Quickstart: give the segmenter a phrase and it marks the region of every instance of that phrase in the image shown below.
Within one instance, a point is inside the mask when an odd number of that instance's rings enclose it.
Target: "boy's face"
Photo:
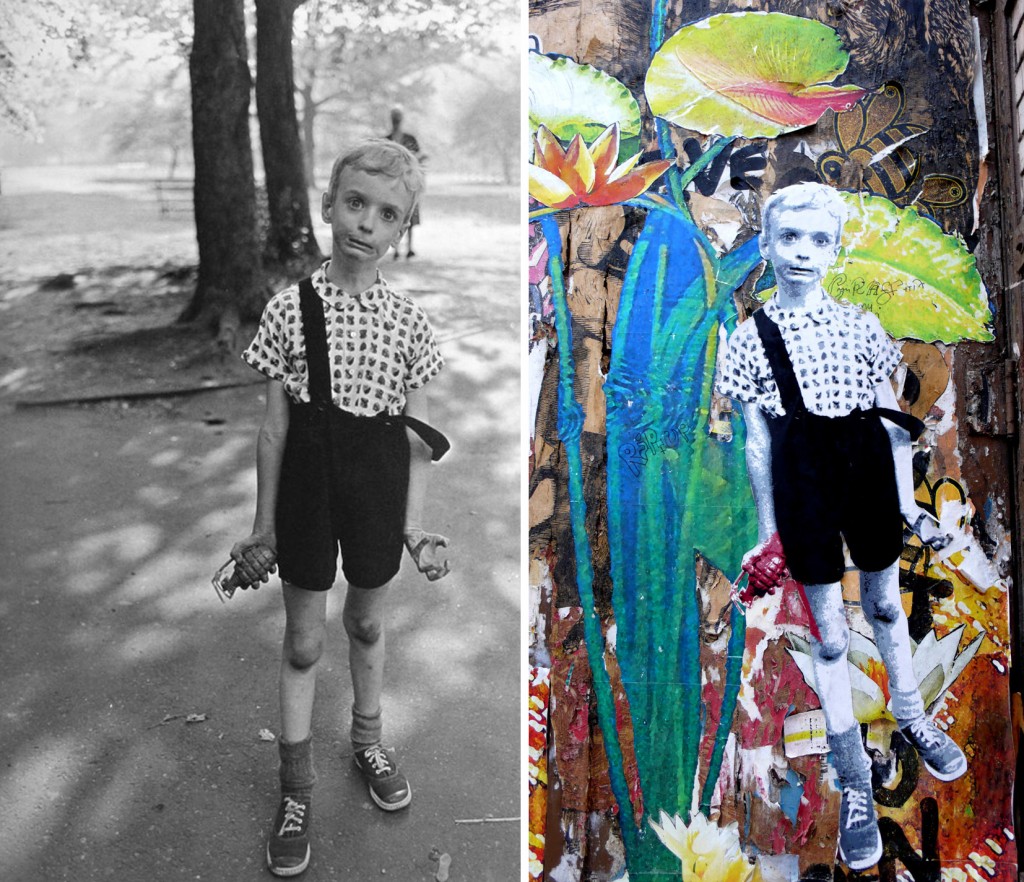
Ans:
[[[396,244],[404,231],[414,198],[401,179],[372,173],[346,166],[340,173],[333,197],[328,193],[323,194],[322,217],[332,227],[332,258],[354,266],[375,265],[384,257],[391,246]]]
[[[789,208],[781,206],[772,213],[768,228],[762,232],[760,247],[762,256],[771,261],[780,287],[796,291],[805,291],[818,287],[838,255],[840,245],[837,220],[824,209],[811,207]]]

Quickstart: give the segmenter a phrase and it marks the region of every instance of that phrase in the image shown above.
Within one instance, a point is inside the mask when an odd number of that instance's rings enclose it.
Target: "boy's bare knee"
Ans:
[[[343,621],[346,632],[351,640],[368,645],[376,644],[380,639],[383,633],[383,623],[379,618],[352,614],[347,612],[343,617]]]
[[[290,633],[287,638],[285,646],[285,657],[290,667],[298,671],[305,671],[314,667],[322,657],[324,640],[322,629],[314,632]]]
[[[886,625],[890,625],[895,624],[903,608],[890,601],[877,602],[865,603],[864,608],[865,613],[870,622]]]
[[[850,640],[848,627],[821,628],[821,636],[819,642],[819,654],[822,660],[826,662],[836,661],[844,656],[847,652]]]

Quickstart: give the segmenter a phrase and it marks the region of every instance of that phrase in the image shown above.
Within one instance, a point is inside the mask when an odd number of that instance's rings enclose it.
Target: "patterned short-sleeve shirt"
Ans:
[[[827,296],[819,304],[805,308],[782,309],[774,296],[763,307],[769,317],[778,325],[796,374],[804,404],[809,412],[828,417],[844,416],[856,409],[868,409],[875,404],[874,388],[890,376],[902,358],[901,351],[887,335],[876,316],[853,305],[838,302]],[[720,366],[717,387],[720,394],[744,402],[756,402],[768,415],[779,416],[784,413],[779,392],[753,319],[748,319],[739,326],[731,337]]]
[[[336,407],[359,416],[372,416],[384,412],[395,416],[404,410],[407,391],[421,387],[440,371],[444,363],[425,312],[409,298],[394,291],[379,274],[375,283],[357,295],[346,292],[326,280],[327,262],[312,274],[313,285],[322,302],[325,315],[333,401]],[[245,362],[271,379],[281,381],[288,395],[295,401],[309,403],[308,373],[297,283],[274,296],[265,308],[256,337],[241,356]]]

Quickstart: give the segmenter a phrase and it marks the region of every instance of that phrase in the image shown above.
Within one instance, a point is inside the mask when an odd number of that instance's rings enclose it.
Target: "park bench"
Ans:
[[[154,183],[159,209],[161,217],[186,213],[191,214],[193,210],[193,198],[194,184],[192,180],[178,179],[158,179]]]

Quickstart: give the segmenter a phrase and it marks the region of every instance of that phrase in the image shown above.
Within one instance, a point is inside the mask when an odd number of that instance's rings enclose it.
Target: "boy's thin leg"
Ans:
[[[849,631],[840,583],[805,585],[805,593],[821,639],[811,638],[811,655],[818,693],[826,719],[827,730],[831,733],[846,731],[857,724],[852,708],[852,692],[848,664]]]
[[[384,613],[388,591],[389,583],[377,588],[365,590],[349,583],[343,613],[343,623],[349,639],[349,658],[354,697],[353,712],[364,719],[377,719],[377,740],[379,740],[379,724],[385,655]]]
[[[900,600],[898,561],[883,571],[863,572],[861,576],[861,592],[864,611],[873,629],[877,646],[888,673],[893,714],[905,738],[914,746],[930,773],[940,781],[953,781],[967,771],[967,760],[959,746],[926,717],[924,704],[913,668],[908,622]]]
[[[826,730],[841,793],[839,847],[842,858],[851,869],[859,871],[876,864],[882,853],[882,844],[874,809],[870,763],[863,745],[859,724],[853,714],[852,693],[848,664],[849,630],[840,583],[805,585],[805,593],[821,639],[812,637],[812,662],[819,696],[826,719]]]
[[[280,697],[282,726],[281,737],[285,742],[294,743],[304,741],[310,734],[317,672],[325,640],[327,592],[307,591],[283,581],[282,585],[286,616],[286,623],[280,675]]]
[[[924,707],[913,667],[908,622],[900,600],[898,560],[881,572],[861,572],[861,599],[863,611],[872,628],[880,656],[887,669],[893,713],[901,727],[924,714]]]
[[[398,769],[393,751],[384,748],[381,743],[382,731],[382,715],[381,702],[385,654],[384,615],[388,585],[373,589],[363,589],[350,584],[346,597],[343,620],[350,641],[349,658],[354,697],[352,712],[351,738],[355,763],[366,783],[372,799],[383,810],[394,811],[409,805],[413,794],[407,780]]]
[[[312,792],[316,779],[312,751],[311,722],[315,691],[316,674],[323,647],[326,617],[326,592],[310,592],[282,582],[286,621],[280,674],[281,734],[279,739],[281,800],[266,846],[266,865],[275,876],[288,877],[300,875],[310,862],[310,828],[312,817]]]

